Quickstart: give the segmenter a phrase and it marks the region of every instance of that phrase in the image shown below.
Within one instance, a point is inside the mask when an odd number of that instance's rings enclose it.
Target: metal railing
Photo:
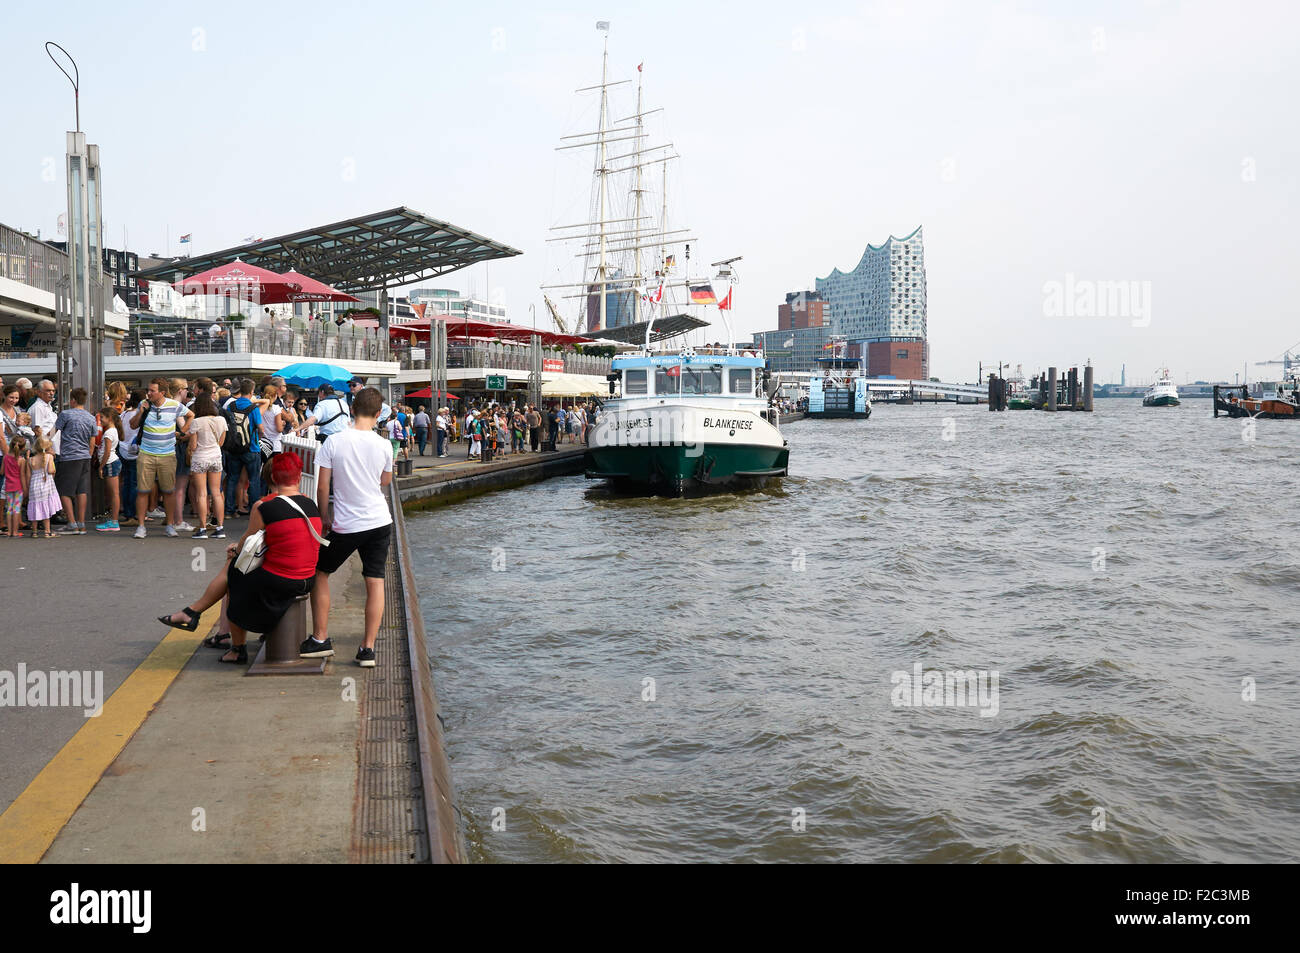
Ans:
[[[448,368],[489,368],[495,370],[517,370],[528,372],[530,357],[528,347],[499,344],[485,344],[465,345],[448,342],[447,363]],[[555,349],[542,348],[543,361],[562,360],[564,373],[602,376],[610,372],[612,362],[610,358],[587,355]],[[425,359],[412,359],[412,349],[408,344],[395,341],[390,349],[403,370],[420,370],[428,368],[428,349],[424,349]]]
[[[59,276],[69,271],[68,254],[6,226],[0,224],[0,277],[11,279],[54,294]]]
[[[122,342],[121,354],[135,356],[242,353],[265,353],[285,357],[313,357],[324,361],[343,362],[360,360],[391,361],[395,359],[386,341],[372,331],[355,330],[333,331],[326,325],[297,323],[288,327],[248,327],[233,325],[225,326],[224,334],[212,335],[212,322],[192,321],[168,323],[134,323]]]

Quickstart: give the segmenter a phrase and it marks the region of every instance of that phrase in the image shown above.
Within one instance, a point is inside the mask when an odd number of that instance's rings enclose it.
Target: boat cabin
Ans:
[[[765,365],[764,358],[730,354],[681,354],[677,355],[647,355],[617,358],[612,363],[612,377],[616,377],[623,399],[656,396],[687,397],[697,396],[751,398],[762,397],[762,371]]]

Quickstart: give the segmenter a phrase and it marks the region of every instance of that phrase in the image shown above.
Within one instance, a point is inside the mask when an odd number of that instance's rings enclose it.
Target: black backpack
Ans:
[[[252,425],[251,418],[252,406],[243,411],[228,409],[233,407],[233,403],[227,408],[223,408],[221,412],[227,423],[227,431],[223,444],[223,449],[232,454],[244,454],[251,449],[252,442],[251,429]]]

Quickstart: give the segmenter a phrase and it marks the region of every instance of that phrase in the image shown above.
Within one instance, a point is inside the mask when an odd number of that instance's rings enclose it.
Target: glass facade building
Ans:
[[[851,342],[917,342],[923,354],[927,333],[927,293],[922,228],[918,228],[905,238],[890,237],[880,246],[868,245],[856,267],[850,272],[833,271],[826,277],[816,279],[816,289],[830,302],[831,322],[836,333]],[[872,367],[869,373],[888,372]]]
[[[764,356],[768,359],[770,370],[774,372],[789,372],[793,371],[810,372],[818,369],[817,359],[831,353],[825,347],[832,339],[832,328],[828,325],[803,328],[783,329],[755,333],[754,342],[762,348]]]

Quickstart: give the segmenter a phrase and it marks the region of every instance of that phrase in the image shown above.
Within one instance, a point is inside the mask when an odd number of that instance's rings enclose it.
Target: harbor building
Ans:
[[[825,346],[831,342],[832,330],[831,325],[817,325],[810,327],[773,330],[755,333],[754,342],[769,361],[769,368],[773,373],[788,372],[811,372],[817,369],[817,359],[829,353]]]
[[[433,315],[448,315],[458,320],[508,322],[505,306],[463,294],[458,290],[442,288],[417,288],[409,290],[407,296],[412,307],[419,304],[432,305]]]
[[[830,324],[829,313],[829,303],[818,291],[799,291],[787,293],[785,303],[778,306],[778,330],[786,330],[821,326]]]
[[[891,236],[881,245],[868,245],[856,267],[847,273],[835,268],[828,276],[815,280],[816,290],[828,302],[832,327],[835,334],[861,346],[867,361],[867,374],[872,377],[894,377],[906,379],[926,379],[929,375],[929,359],[927,339],[927,297],[922,228],[918,227],[903,239]]]

